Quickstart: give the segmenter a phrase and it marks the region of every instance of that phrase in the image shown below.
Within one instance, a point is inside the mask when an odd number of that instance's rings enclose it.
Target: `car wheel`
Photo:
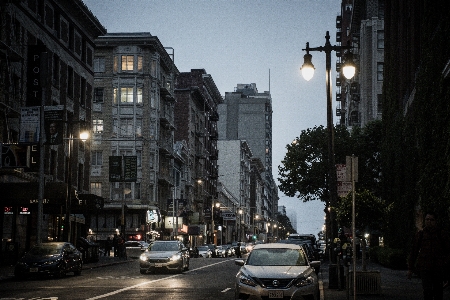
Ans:
[[[76,276],[80,276],[82,271],[82,263],[80,263],[78,267],[74,272],[75,277]]]
[[[58,268],[58,269],[55,274],[55,277],[58,278],[62,278],[66,273],[65,267],[62,263]]]

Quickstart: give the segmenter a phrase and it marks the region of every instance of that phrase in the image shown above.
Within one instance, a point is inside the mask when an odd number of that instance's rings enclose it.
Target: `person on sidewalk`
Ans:
[[[416,233],[413,243],[413,247],[408,259],[408,269],[407,278],[411,279],[413,272],[417,271],[422,280],[424,300],[443,300],[443,286],[448,279],[445,274],[447,273],[450,259],[449,255],[450,249],[450,239],[447,233],[437,226],[436,214],[432,212],[428,212],[425,216],[425,224],[424,228]]]
[[[112,249],[112,241],[110,237],[107,237],[107,239],[105,243],[105,256],[110,256],[110,252]]]

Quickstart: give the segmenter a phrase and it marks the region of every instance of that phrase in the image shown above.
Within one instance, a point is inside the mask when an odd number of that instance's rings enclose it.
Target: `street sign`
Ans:
[[[221,215],[224,221],[225,220],[236,220],[236,214],[231,212],[222,212]]]
[[[337,182],[337,191],[339,196],[342,197],[346,197],[348,193],[352,191],[352,182],[342,181],[341,182]]]
[[[346,178],[346,165],[344,164],[336,164],[336,168],[337,178],[336,180],[339,182],[342,182],[347,181]]]

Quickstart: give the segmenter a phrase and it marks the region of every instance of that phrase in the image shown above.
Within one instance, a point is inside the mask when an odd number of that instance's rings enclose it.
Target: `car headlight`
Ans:
[[[297,287],[302,287],[307,286],[313,284],[314,284],[315,281],[313,277],[309,276],[307,277],[302,277],[297,279],[294,285]]]
[[[179,254],[174,254],[170,259],[170,260],[175,261],[180,260],[181,259],[181,255]]]
[[[239,278],[239,282],[246,285],[255,287],[256,286],[257,286],[256,282],[250,277],[246,275],[243,273],[239,273],[238,278]]]
[[[140,260],[143,261],[148,261],[148,259],[146,255],[145,254],[141,254],[143,255],[140,255]]]

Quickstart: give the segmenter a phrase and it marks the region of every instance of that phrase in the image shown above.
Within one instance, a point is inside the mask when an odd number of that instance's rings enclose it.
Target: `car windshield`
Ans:
[[[251,252],[246,263],[247,265],[262,266],[304,266],[308,264],[303,254],[300,250],[296,249],[282,248],[263,248],[261,249],[256,249]]]
[[[27,253],[30,255],[38,256],[43,255],[50,255],[59,254],[61,251],[63,244],[58,244],[46,245],[44,244],[40,246],[36,246],[30,249],[31,250]]]
[[[207,251],[209,248],[206,246],[200,246],[196,248],[200,251]]]
[[[178,251],[178,244],[176,243],[153,243],[149,245],[149,251]]]

